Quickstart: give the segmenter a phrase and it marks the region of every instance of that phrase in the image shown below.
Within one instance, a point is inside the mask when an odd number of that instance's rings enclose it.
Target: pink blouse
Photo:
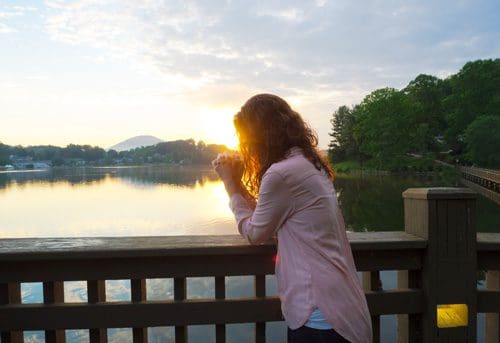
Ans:
[[[263,176],[256,208],[239,193],[231,195],[230,206],[235,216],[240,234],[252,244],[261,244],[276,234],[278,243],[278,256],[275,270],[282,311],[287,324],[292,329],[297,329],[307,321],[314,309],[318,308],[333,328],[346,339],[353,343],[367,343],[372,342],[371,320],[364,293],[358,279],[349,243],[347,239],[343,217],[338,205],[336,195],[331,182],[324,173],[319,171],[303,156],[300,148],[294,147],[288,153],[285,159],[272,165]]]

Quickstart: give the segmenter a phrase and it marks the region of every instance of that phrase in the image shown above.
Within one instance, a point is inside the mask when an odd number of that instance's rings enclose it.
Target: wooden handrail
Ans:
[[[187,342],[187,325],[214,324],[217,343],[226,342],[226,324],[255,322],[255,342],[265,342],[266,322],[282,320],[279,298],[266,294],[266,275],[274,273],[275,241],[253,247],[239,236],[229,236],[185,236],[161,237],[4,239],[0,241],[0,331],[2,342],[22,342],[22,330],[45,330],[47,342],[64,343],[64,329],[88,328],[91,342],[107,342],[107,328],[132,327],[133,342],[148,342],[148,326],[175,326],[175,342]],[[436,342],[438,337],[456,337],[461,342],[476,335],[475,317],[478,312],[488,312],[486,326],[487,343],[498,341],[500,302],[500,233],[474,233],[474,194],[468,191],[438,188],[427,190],[410,190],[405,193],[405,232],[384,232],[348,233],[357,269],[363,273],[363,283],[374,326],[374,342],[380,342],[380,315],[398,314],[398,342]],[[436,328],[436,305],[451,301],[466,303],[469,307],[469,327],[441,329]],[[254,278],[254,296],[226,299],[225,277],[251,274]],[[215,277],[215,299],[187,299],[186,282],[188,277]],[[147,278],[173,278],[174,300],[147,301],[146,282]],[[131,301],[106,302],[105,280],[131,279]],[[88,303],[64,303],[63,281],[87,281]],[[44,282],[44,304],[21,304],[21,282]],[[380,271],[398,270],[398,289],[384,290],[380,280]],[[486,288],[477,290],[476,277],[478,269],[487,271]]]

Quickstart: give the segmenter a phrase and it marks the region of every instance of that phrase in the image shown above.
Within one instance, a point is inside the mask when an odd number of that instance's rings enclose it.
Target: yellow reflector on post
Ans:
[[[468,326],[468,308],[466,304],[446,304],[442,305],[437,305],[437,324],[438,328],[448,328],[464,326]]]

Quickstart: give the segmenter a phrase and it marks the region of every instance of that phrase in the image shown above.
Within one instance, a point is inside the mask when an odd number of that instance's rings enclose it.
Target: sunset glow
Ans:
[[[309,2],[240,2],[183,1],[7,0],[0,3],[0,118],[0,142],[11,145],[50,144],[64,146],[70,143],[98,145],[105,148],[136,135],[152,135],[164,140],[191,139],[214,143],[222,143],[234,148],[238,142],[232,131],[232,116],[250,96],[264,92],[277,94],[288,100],[304,117],[318,134],[320,148],[328,147],[331,115],[337,106],[358,103],[372,90],[382,87],[402,88],[420,72],[445,77],[456,72],[465,62],[482,58],[493,58],[499,56],[498,36],[500,19],[497,2],[489,0],[479,3],[470,1],[364,2],[318,0]]]
[[[218,142],[225,145],[231,149],[237,149],[238,143],[238,139],[233,124],[233,117],[236,112],[232,109],[226,109],[222,108],[206,111],[204,111],[202,115],[203,131],[203,136],[210,142]]]

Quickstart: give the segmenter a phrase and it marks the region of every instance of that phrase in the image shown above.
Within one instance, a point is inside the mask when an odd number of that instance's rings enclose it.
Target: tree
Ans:
[[[466,155],[470,160],[472,162],[481,166],[497,168],[500,167],[500,116],[480,116],[468,126],[465,132],[465,140],[467,151]]]
[[[409,122],[408,118],[409,108],[409,103],[403,93],[391,88],[385,88],[376,90],[364,98],[357,113],[357,121],[354,128],[354,136],[360,144],[360,151],[371,157],[376,162],[378,169],[385,169],[388,162],[396,160],[408,152],[411,144],[408,139],[409,135]]]
[[[407,87],[402,90],[409,102],[409,108],[408,119],[410,120],[409,127],[409,138],[411,142],[410,148],[412,152],[420,153],[437,152],[441,150],[437,138],[443,135],[445,126],[444,113],[442,107],[442,100],[447,91],[445,83],[439,78],[429,75],[421,74],[410,82]]]
[[[0,165],[5,165],[10,164],[10,147],[7,145],[0,143]]]
[[[353,107],[352,109],[346,106],[341,106],[335,111],[330,120],[332,127],[332,132],[328,134],[332,137],[332,139],[329,145],[328,156],[331,161],[342,161],[348,159],[359,157],[359,146],[357,141],[354,136],[354,128],[356,121],[355,115],[358,108],[357,106]]]
[[[451,92],[443,101],[447,125],[446,136],[447,141],[456,154],[463,154],[465,147],[465,129],[479,116],[493,116],[500,115],[500,59],[490,60],[480,60],[466,63],[458,73],[450,77],[449,81]]]

